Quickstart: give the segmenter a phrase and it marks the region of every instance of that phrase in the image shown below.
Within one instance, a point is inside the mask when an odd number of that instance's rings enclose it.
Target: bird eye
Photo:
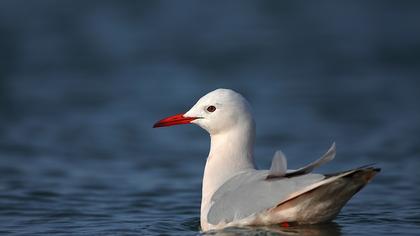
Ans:
[[[214,112],[216,109],[216,107],[212,105],[210,106],[208,106],[207,109],[208,112]]]

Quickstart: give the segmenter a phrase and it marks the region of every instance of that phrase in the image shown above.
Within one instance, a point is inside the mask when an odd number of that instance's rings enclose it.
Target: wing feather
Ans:
[[[311,172],[316,168],[324,164],[333,160],[336,154],[336,148],[335,141],[330,148],[322,157],[315,161],[303,167],[293,171],[291,171],[284,175],[284,177],[292,177],[307,174]]]

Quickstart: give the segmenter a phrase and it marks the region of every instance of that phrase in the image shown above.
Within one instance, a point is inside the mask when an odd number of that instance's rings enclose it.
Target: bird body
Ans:
[[[285,222],[308,223],[317,223],[331,220],[337,215],[344,204],[377,173],[380,169],[369,167],[363,167],[331,175],[315,174],[310,172],[315,168],[333,159],[335,155],[335,143],[324,156],[312,163],[296,170],[287,170],[287,162],[284,155],[280,150],[275,153],[270,170],[257,170],[254,163],[253,152],[255,140],[255,124],[249,103],[241,95],[230,89],[217,89],[202,97],[188,112],[163,119],[157,122],[153,127],[159,127],[192,123],[196,124],[209,132],[211,139],[210,149],[204,171],[202,190],[201,212],[200,217],[201,227],[204,231],[232,226],[261,225],[267,225]]]

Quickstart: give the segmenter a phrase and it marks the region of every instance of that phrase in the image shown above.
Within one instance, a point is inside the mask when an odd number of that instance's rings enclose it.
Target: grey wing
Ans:
[[[282,177],[287,174],[287,160],[285,155],[284,155],[282,151],[278,150],[277,152],[276,150],[274,157],[273,156],[271,167],[268,173],[267,179],[273,178]]]
[[[336,152],[335,141],[330,148],[322,157],[315,161],[303,167],[296,170],[287,172],[288,173],[283,176],[285,177],[289,177],[289,178],[294,176],[303,175],[312,172],[312,170],[334,159]]]
[[[266,178],[268,171],[259,170],[252,170],[237,175],[228,181],[216,191],[212,198],[212,204],[207,215],[207,219],[210,224],[217,224],[220,222],[230,222],[238,219],[242,219],[257,212],[261,212],[274,206],[286,199],[294,193],[300,191],[305,188],[324,179],[325,175],[315,174],[310,174],[299,176],[292,178],[286,178],[276,179],[269,181]]]

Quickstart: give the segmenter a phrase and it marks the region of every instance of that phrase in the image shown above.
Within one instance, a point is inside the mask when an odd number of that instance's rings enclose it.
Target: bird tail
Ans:
[[[293,211],[295,216],[291,221],[310,224],[324,222],[332,220],[337,215],[348,200],[365,186],[381,169],[369,165],[338,173],[326,175],[325,179],[319,182],[309,186],[303,190],[293,194],[288,198],[280,203],[275,207],[269,210],[275,213]]]

